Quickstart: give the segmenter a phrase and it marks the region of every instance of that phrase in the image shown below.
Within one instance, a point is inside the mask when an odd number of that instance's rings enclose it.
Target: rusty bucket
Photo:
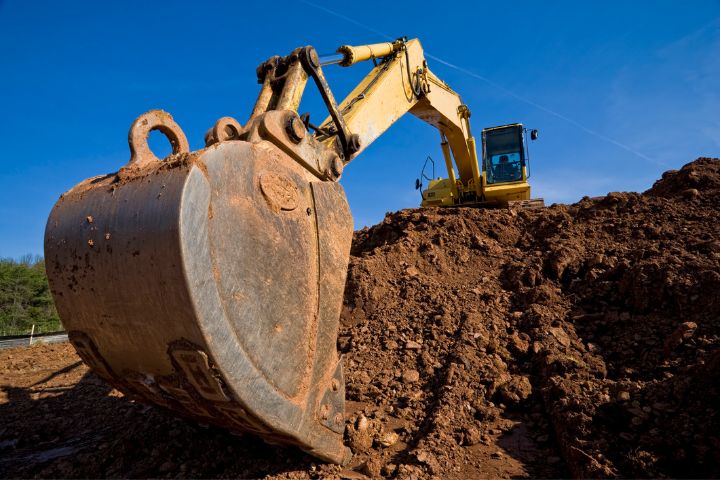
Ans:
[[[88,179],[61,196],[48,219],[45,236],[46,269],[59,314],[78,353],[94,372],[127,395],[203,422],[238,431],[251,432],[271,443],[293,444],[322,459],[342,464],[349,459],[349,450],[343,445],[344,417],[344,383],[342,365],[336,351],[336,338],[352,234],[352,220],[342,187],[337,183],[338,161],[302,132],[302,124],[294,111],[271,111],[259,116],[244,127],[231,118],[223,118],[207,133],[207,148],[191,152],[184,134],[168,113],[152,110],[137,119],[129,131],[131,160],[116,173]],[[149,131],[161,130],[171,142],[174,152],[161,162],[146,146]]]

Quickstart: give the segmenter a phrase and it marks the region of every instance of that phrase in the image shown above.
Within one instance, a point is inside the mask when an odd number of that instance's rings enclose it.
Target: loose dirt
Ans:
[[[345,362],[348,398],[346,439],[356,456],[348,467],[325,465],[295,449],[270,446],[249,435],[239,436],[174,417],[157,409],[130,401],[89,372],[69,345],[37,346],[0,352],[0,474],[9,477],[148,477],[391,478],[566,477],[720,477],[720,210],[720,160],[703,158],[668,173],[645,193],[615,193],[539,210],[424,209],[390,213],[381,224],[355,233],[338,345]]]

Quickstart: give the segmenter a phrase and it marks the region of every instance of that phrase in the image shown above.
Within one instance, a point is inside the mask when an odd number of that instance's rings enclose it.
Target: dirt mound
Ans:
[[[238,437],[171,417],[158,410],[132,403],[83,370],[67,345],[8,354],[7,367],[0,367],[0,414],[6,421],[0,432],[1,470],[12,476],[147,476],[329,478],[391,477],[396,478],[455,478],[543,476],[720,477],[720,417],[720,227],[717,220],[720,203],[720,159],[698,159],[676,172],[668,172],[646,193],[618,193],[540,210],[522,211],[459,209],[406,210],[388,215],[381,224],[355,233],[338,346],[344,356],[348,397],[347,442],[356,454],[348,469],[321,464],[295,450],[266,446],[251,436]]]
[[[382,224],[358,233],[348,284],[345,337],[349,338],[349,398],[373,402],[398,417],[411,417],[416,428],[402,437],[411,447],[401,460],[445,477],[464,461],[473,461],[465,447],[494,427],[491,419],[518,421],[539,438],[547,438],[543,423],[547,420],[572,476],[718,476],[719,436],[717,370],[720,341],[720,229],[716,220],[720,204],[720,160],[701,159],[667,175],[645,194],[620,193],[537,211],[493,212],[465,209],[407,211],[389,215]],[[402,373],[410,369],[422,372],[421,381],[408,385]],[[519,426],[508,423],[508,434]]]
[[[701,192],[710,193],[720,189],[720,166],[717,159],[703,157],[682,167],[679,171],[671,170],[664,173],[661,179],[656,182],[651,189],[645,192],[645,195],[658,196],[669,198],[674,196],[683,195],[688,198],[694,198]]]

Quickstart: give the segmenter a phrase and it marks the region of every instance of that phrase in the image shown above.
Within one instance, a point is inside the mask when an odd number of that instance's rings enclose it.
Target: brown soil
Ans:
[[[406,210],[388,215],[382,224],[356,232],[338,346],[345,358],[348,403],[347,440],[356,457],[347,468],[325,465],[295,449],[269,446],[249,435],[238,436],[173,417],[157,409],[132,402],[88,372],[68,344],[0,351],[0,474],[10,477],[194,477],[359,478],[381,476],[400,478],[555,477],[720,477],[720,217],[720,159],[699,159],[676,172],[668,172],[646,193],[620,193],[532,211],[457,209]]]

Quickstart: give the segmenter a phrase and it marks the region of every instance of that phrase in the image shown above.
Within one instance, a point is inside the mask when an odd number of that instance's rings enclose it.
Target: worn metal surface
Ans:
[[[181,131],[168,115],[152,111],[134,123],[143,126],[142,135],[129,135],[134,159],[117,173],[87,180],[62,196],[52,211],[46,227],[45,250],[48,275],[58,311],[80,356],[102,377],[127,394],[199,420],[232,429],[256,433],[272,443],[294,444],[325,460],[343,464],[350,456],[342,441],[344,422],[344,385],[341,363],[336,352],[336,337],[352,233],[352,220],[341,185],[322,175],[322,151],[287,136],[287,125],[294,112],[271,111],[260,115],[244,129],[233,119],[221,119],[209,133],[209,147],[187,154]],[[143,147],[148,132],[156,127],[178,141],[177,152],[161,162],[145,155]],[[306,150],[316,155],[313,172],[292,156]]]

